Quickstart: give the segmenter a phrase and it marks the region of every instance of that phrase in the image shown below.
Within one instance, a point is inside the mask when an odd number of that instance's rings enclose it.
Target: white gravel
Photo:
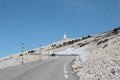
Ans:
[[[79,80],[120,80],[120,36],[119,36],[120,34],[116,34],[118,35],[114,35],[109,37],[103,37],[106,35],[102,35],[97,42],[93,42],[88,45],[84,51],[87,55],[87,59],[84,61],[83,61],[77,57],[73,63],[73,64],[72,68],[73,66],[74,71],[79,78]],[[109,40],[104,42],[105,39],[107,39]],[[100,41],[104,41],[99,44],[98,44]],[[82,50],[81,52],[83,52]]]

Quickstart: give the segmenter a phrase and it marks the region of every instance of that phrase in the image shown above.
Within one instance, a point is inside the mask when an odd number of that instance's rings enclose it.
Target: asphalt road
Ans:
[[[62,56],[60,57],[59,57],[47,60],[39,61],[34,62],[22,65],[19,65],[14,67],[8,68],[4,70],[0,70],[0,80],[77,80],[77,78],[74,74],[71,68],[71,61],[75,58],[71,56]]]

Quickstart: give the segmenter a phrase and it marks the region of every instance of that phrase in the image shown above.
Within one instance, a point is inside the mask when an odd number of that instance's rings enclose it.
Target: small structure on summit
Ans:
[[[67,38],[67,36],[65,32],[64,34],[64,40],[68,39]]]

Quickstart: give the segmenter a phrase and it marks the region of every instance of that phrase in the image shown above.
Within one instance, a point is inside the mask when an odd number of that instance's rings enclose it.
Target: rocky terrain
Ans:
[[[11,55],[3,58],[0,58],[0,69],[7,69],[11,67],[13,67],[19,65],[28,63],[40,60],[52,59],[53,58],[55,53],[60,52],[68,48],[69,48],[70,45],[73,39],[68,39],[64,40],[64,39],[57,42],[55,42],[46,46],[41,46],[41,47],[26,51],[25,50],[22,54],[22,52]]]
[[[74,55],[74,56],[78,55],[74,61],[73,60],[72,67],[74,71],[74,72],[79,78],[79,80],[120,80],[120,27],[119,27],[112,30],[101,34],[95,35],[88,35],[88,36],[75,39],[64,39],[57,42],[55,42],[47,46],[43,46],[38,48],[27,51],[26,51],[22,54],[23,53],[18,53],[14,55],[13,55],[0,59],[0,69],[4,69],[9,67],[18,65],[22,64],[22,55],[24,58],[24,64],[27,63],[39,60],[49,59],[49,56],[62,55]]]
[[[78,56],[73,62],[73,66],[72,66],[74,70],[74,71],[79,78],[79,80],[120,80],[120,28],[115,28],[114,30],[101,34],[94,36],[85,40],[82,41],[84,42],[88,41],[89,44],[87,44],[84,50],[85,54],[87,54],[87,59],[84,61],[82,61]]]

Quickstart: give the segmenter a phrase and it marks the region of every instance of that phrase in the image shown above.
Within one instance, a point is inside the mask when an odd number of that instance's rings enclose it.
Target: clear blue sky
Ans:
[[[63,38],[63,33],[66,32],[69,38],[84,36],[91,34],[96,34],[111,30],[112,29],[116,27],[120,26],[120,0],[0,0],[0,57],[1,57],[16,53],[21,51],[21,44],[23,41],[25,45],[25,49],[28,50],[34,48],[39,47],[39,45],[45,45],[55,41],[60,40]]]

